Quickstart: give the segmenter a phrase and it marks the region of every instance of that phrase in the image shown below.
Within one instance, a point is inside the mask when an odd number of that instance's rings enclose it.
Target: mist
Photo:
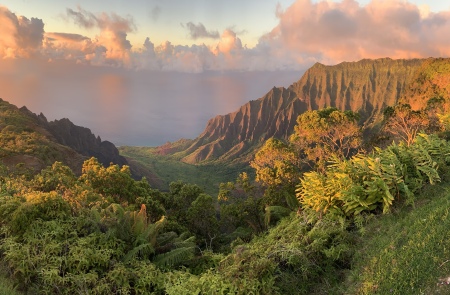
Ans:
[[[89,128],[103,139],[121,145],[155,146],[182,138],[195,138],[202,132],[210,118],[235,111],[246,102],[260,98],[274,86],[288,86],[301,78],[302,71],[259,71],[247,72],[225,71],[207,71],[200,73],[187,73],[141,70],[137,71],[120,68],[82,65],[64,61],[51,62],[28,59],[0,60],[0,98],[20,107],[24,105],[36,114],[41,112],[50,120],[68,118],[75,124]]]

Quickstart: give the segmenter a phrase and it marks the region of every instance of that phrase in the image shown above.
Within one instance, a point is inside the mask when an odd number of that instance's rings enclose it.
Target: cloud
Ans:
[[[114,13],[92,13],[81,8],[67,9],[65,17],[84,29],[97,31],[94,39],[82,35],[57,32],[44,32],[44,24],[40,19],[17,16],[5,7],[0,8],[0,33],[2,37],[0,41],[0,57],[28,57],[40,55],[46,60],[65,59],[80,63],[162,71],[196,72],[209,71],[246,71],[301,70],[308,67],[316,61],[333,65],[338,62],[380,57],[403,58],[450,56],[450,26],[450,11],[431,12],[427,6],[419,6],[403,0],[373,0],[365,5],[360,5],[356,0],[328,1],[298,0],[284,10],[279,4],[274,10],[279,22],[270,32],[260,37],[256,46],[249,48],[241,43],[240,33],[230,27],[220,34],[216,31],[207,30],[203,24],[189,22],[183,25],[188,31],[192,39],[210,38],[217,39],[213,45],[195,44],[190,46],[174,44],[169,40],[157,45],[153,44],[150,38],[145,39],[143,46],[133,47],[127,38],[128,34],[137,30],[134,20],[131,16],[121,16]],[[155,9],[155,17],[159,14],[160,9]]]
[[[48,60],[62,59],[67,60],[71,60],[75,61],[79,63],[85,62],[90,56],[95,55],[99,48],[103,49],[103,51],[106,51],[106,48],[102,47],[95,43],[89,38],[85,36],[77,34],[59,33],[52,32],[48,33],[45,33],[44,37],[42,53],[43,56],[48,58]]]
[[[190,38],[194,40],[201,38],[205,38],[218,39],[220,38],[218,31],[208,31],[202,23],[198,23],[197,25],[192,22],[189,22],[185,24],[186,27],[189,31]]]
[[[405,58],[437,56],[450,56],[450,39],[445,37],[450,35],[450,11],[432,13],[424,7],[413,4],[406,1],[394,0],[390,1],[380,0],[373,0],[364,6],[353,0],[344,0],[340,2],[322,1],[315,3],[309,0],[298,0],[284,11],[278,7],[276,13],[279,19],[279,24],[268,34],[261,39],[273,47],[279,46],[283,50],[301,60],[308,56],[320,61],[332,63],[343,61],[351,61],[363,58],[376,58],[380,57]]]
[[[236,33],[230,29],[226,29],[221,36],[221,38],[214,51],[216,55],[220,54],[221,53],[230,55],[233,51],[238,51],[243,49],[241,40],[237,37]]]
[[[87,11],[78,6],[78,11],[75,11],[69,8],[66,9],[67,18],[71,19],[78,25],[85,28],[92,28],[98,24],[97,18],[94,14]]]
[[[132,17],[129,16],[125,18],[114,13],[109,14],[105,13],[98,14],[96,15],[83,9],[79,6],[76,11],[69,8],[66,11],[66,17],[73,20],[78,25],[84,28],[89,29],[96,28],[100,29],[100,33],[93,42],[98,44],[95,55],[89,55],[88,60],[99,60],[98,54],[102,57],[108,62],[114,64],[119,64],[128,65],[131,63],[130,56],[130,51],[132,46],[129,40],[127,40],[127,34],[136,30],[136,26]],[[100,47],[106,49],[103,53]]]
[[[10,11],[6,7],[0,6],[0,24],[1,22],[0,31],[0,57],[3,58],[29,57],[38,51],[42,44],[44,29],[44,24],[41,19],[33,18],[29,19],[23,16],[18,16]]]
[[[150,17],[155,23],[158,20],[160,15],[162,11],[161,7],[157,5],[158,6],[153,7],[151,11],[150,12]]]

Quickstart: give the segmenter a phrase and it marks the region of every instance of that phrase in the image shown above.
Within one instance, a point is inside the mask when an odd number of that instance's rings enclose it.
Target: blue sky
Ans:
[[[255,46],[261,36],[269,32],[277,25],[278,21],[276,14],[277,5],[284,9],[293,4],[295,0],[192,0],[110,0],[106,1],[98,0],[3,0],[2,3],[14,12],[29,17],[38,17],[44,20],[47,32],[81,33],[90,36],[96,33],[92,30],[82,30],[77,26],[64,18],[67,8],[75,9],[79,6],[88,11],[96,13],[103,12],[113,12],[123,16],[128,15],[133,16],[137,28],[135,32],[129,34],[129,39],[134,46],[138,47],[142,45],[147,36],[157,45],[169,39],[173,44],[190,45],[194,42],[189,39],[185,29],[180,25],[190,22],[205,24],[206,29],[222,31],[227,28],[232,28],[238,32],[243,44],[251,47]],[[450,1],[440,0],[425,1],[421,0],[411,0],[407,2],[422,6],[429,6],[430,10],[436,12],[450,9]],[[201,39],[196,42],[211,43],[209,39]],[[358,1],[362,6],[370,2],[368,0]]]
[[[47,32],[58,32],[83,33],[90,36],[95,32],[82,30],[74,24],[64,20],[63,16],[68,8],[76,9],[78,5],[91,12],[114,12],[122,16],[130,15],[134,18],[137,28],[136,32],[130,34],[129,38],[135,46],[140,46],[148,36],[156,45],[168,40],[175,44],[190,45],[194,42],[189,39],[185,29],[181,25],[189,22],[200,23],[204,24],[207,29],[221,31],[230,27],[240,32],[240,36],[244,44],[254,46],[260,36],[270,31],[278,22],[275,14],[278,3],[282,7],[287,7],[292,4],[293,0],[274,1],[270,0],[230,0],[226,1],[206,0],[113,0],[104,1],[100,0],[43,0],[39,1],[31,0],[3,0],[3,4],[14,12],[30,17],[34,16],[44,19]],[[212,40],[199,40],[207,43]]]

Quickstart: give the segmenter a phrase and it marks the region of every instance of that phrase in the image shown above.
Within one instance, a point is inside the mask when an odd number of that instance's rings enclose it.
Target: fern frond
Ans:
[[[157,266],[162,268],[173,267],[179,265],[184,262],[187,261],[193,257],[194,253],[195,247],[184,247],[182,248],[178,248],[166,253],[162,254],[156,256],[153,262]]]
[[[152,245],[149,243],[144,243],[146,244],[142,244],[135,247],[131,250],[123,257],[122,261],[126,263],[127,262],[131,261],[132,259],[136,257],[136,255],[140,253],[148,255],[154,253],[154,249]]]

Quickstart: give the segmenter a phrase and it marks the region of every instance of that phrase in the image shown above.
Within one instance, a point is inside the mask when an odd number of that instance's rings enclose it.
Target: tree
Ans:
[[[384,131],[394,137],[394,139],[402,140],[409,146],[413,143],[418,133],[428,129],[430,124],[430,119],[427,114],[426,110],[413,110],[409,104],[399,104],[394,107],[388,107],[384,112],[385,119],[385,123],[383,129]]]
[[[222,231],[230,233],[234,231],[238,228],[246,227],[250,228],[254,232],[260,232],[264,230],[263,213],[264,205],[262,195],[258,188],[251,184],[246,172],[240,174],[235,183],[231,182],[225,183],[221,183],[219,187],[218,201],[220,206],[220,221]]]
[[[256,181],[257,181],[268,187],[275,187],[282,186],[282,187],[295,185],[298,179],[299,173],[299,165],[297,156],[289,145],[279,139],[273,138],[269,138],[265,143],[261,149],[256,154],[254,159],[249,165],[256,170]]]
[[[168,216],[176,219],[178,223],[183,224],[187,223],[187,211],[191,204],[204,192],[198,185],[185,183],[181,181],[169,183],[169,193],[165,204],[165,207],[168,212]]]
[[[205,241],[206,247],[211,247],[212,240],[216,237],[218,230],[218,222],[216,216],[216,212],[214,204],[213,198],[207,194],[201,193],[192,203],[187,212],[188,229],[196,235],[199,240]]]
[[[35,175],[32,181],[32,187],[36,190],[47,192],[58,190],[62,191],[73,186],[76,180],[75,176],[71,169],[60,162],[55,162],[53,165],[42,170],[39,174]]]
[[[80,176],[80,180],[94,189],[94,191],[107,197],[112,197],[115,203],[128,202],[133,203],[136,197],[138,197],[136,189],[137,188],[134,179],[132,179],[129,167],[125,165],[120,168],[118,165],[111,165],[107,168],[103,167],[98,161],[97,159],[92,157],[84,162],[82,168],[82,175]]]
[[[298,117],[294,132],[290,139],[291,143],[295,146],[300,156],[304,158],[311,163],[318,169],[323,170],[326,165],[326,161],[333,155],[341,159],[347,158],[360,147],[362,140],[362,134],[361,129],[358,124],[359,116],[357,113],[350,111],[341,111],[335,108],[324,108],[326,109],[305,112]]]

